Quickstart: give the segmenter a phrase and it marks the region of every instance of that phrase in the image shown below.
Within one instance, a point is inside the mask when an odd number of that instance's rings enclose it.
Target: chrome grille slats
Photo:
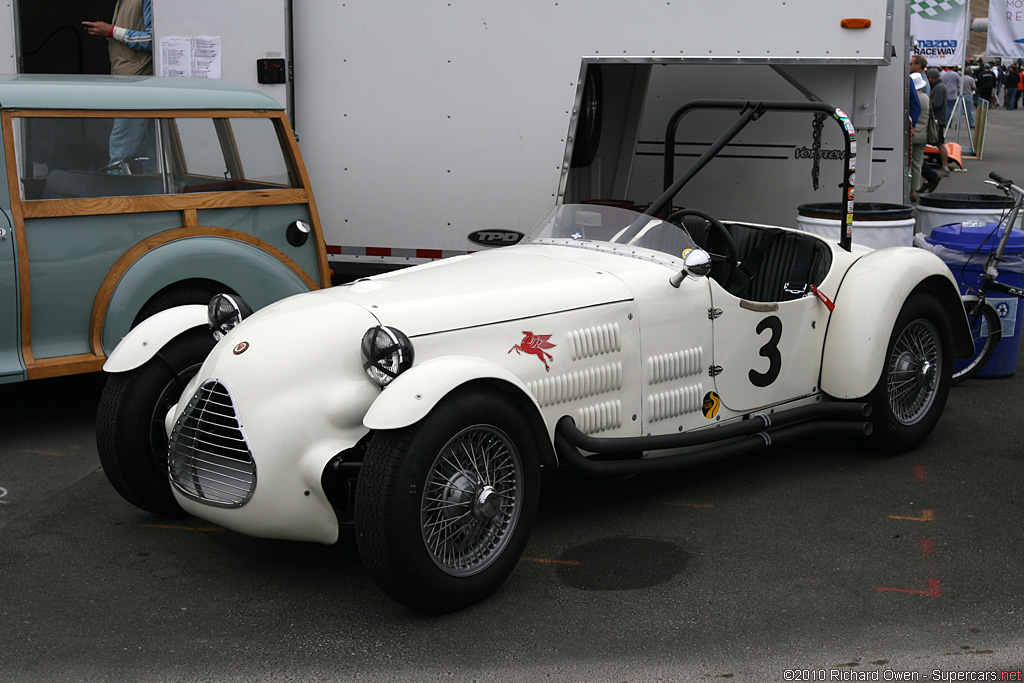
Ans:
[[[256,482],[255,461],[230,389],[222,381],[212,378],[203,382],[177,420],[169,441],[168,460],[168,473],[172,485],[182,494],[205,504],[222,507],[241,507],[252,496]]]

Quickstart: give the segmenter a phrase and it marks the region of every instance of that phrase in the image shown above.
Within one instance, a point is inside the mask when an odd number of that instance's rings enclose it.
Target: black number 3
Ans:
[[[778,348],[783,328],[782,322],[777,316],[771,316],[761,320],[756,329],[758,336],[767,329],[771,331],[771,338],[759,349],[759,356],[769,359],[769,368],[764,374],[751,369],[748,374],[750,382],[757,387],[766,387],[772,384],[779,376],[782,363],[782,358]]]

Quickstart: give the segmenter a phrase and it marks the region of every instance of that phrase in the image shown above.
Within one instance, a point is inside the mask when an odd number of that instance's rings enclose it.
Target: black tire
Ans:
[[[446,398],[421,422],[403,429],[377,432],[371,437],[356,487],[354,514],[358,549],[368,573],[383,591],[397,602],[422,612],[434,614],[450,613],[481,601],[498,589],[514,568],[527,541],[539,498],[539,468],[534,437],[528,422],[512,401],[482,389],[469,389]],[[475,467],[485,452],[489,467]],[[430,531],[444,528],[448,536],[440,537]]]
[[[214,295],[221,292],[232,293],[225,288],[217,288],[213,282],[192,282],[179,285],[159,292],[150,299],[142,308],[135,318],[132,324],[132,329],[146,319],[164,310],[179,306],[194,304],[206,305]]]
[[[140,367],[130,371],[109,376],[102,392],[97,413],[97,447],[101,464],[109,481],[123,498],[142,510],[162,516],[177,517],[185,515],[172,495],[167,475],[167,440],[164,428],[164,418],[168,410],[177,403],[186,384],[196,373],[216,342],[204,326],[186,331],[167,344],[156,356]]]
[[[955,385],[975,375],[987,362],[995,351],[996,346],[1001,339],[1001,322],[998,314],[988,301],[982,302],[977,296],[965,294],[962,298],[975,346],[974,354],[961,369],[955,371],[952,376],[952,384]]]
[[[907,299],[896,321],[889,341],[880,379],[871,395],[873,431],[870,437],[873,447],[881,452],[894,454],[912,449],[925,440],[935,427],[945,405],[951,381],[953,359],[951,326],[945,311],[935,298],[918,292]]]

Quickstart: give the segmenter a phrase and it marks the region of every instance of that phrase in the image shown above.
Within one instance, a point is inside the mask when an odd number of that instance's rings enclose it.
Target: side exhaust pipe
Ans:
[[[678,434],[645,437],[599,438],[589,436],[580,431],[571,417],[565,415],[558,421],[555,431],[555,449],[559,458],[586,473],[596,476],[619,476],[644,473],[660,473],[755,452],[773,446],[784,445],[804,438],[822,436],[856,437],[870,434],[873,426],[864,419],[871,415],[871,404],[865,403],[828,402],[799,407],[770,415],[760,412],[741,422]],[[628,457],[644,451],[696,447],[709,446],[697,451],[670,456],[639,459]],[[599,454],[597,458],[583,456],[579,449]]]

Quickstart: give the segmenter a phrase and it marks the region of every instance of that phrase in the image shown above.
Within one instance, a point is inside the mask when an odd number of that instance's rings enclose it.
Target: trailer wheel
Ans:
[[[924,441],[934,428],[944,408],[950,387],[953,361],[951,325],[942,307],[934,297],[921,293],[911,295],[903,306],[892,331],[880,379],[871,395],[874,429],[870,438],[875,449],[888,453],[898,453],[912,449]]]
[[[497,590],[516,565],[527,540],[539,497],[539,467],[530,426],[512,402],[484,390],[469,390],[444,399],[423,421],[404,429],[373,433],[360,473],[355,496],[355,521],[359,551],[368,573],[386,594],[404,605],[426,613],[445,614],[475,604]]]

